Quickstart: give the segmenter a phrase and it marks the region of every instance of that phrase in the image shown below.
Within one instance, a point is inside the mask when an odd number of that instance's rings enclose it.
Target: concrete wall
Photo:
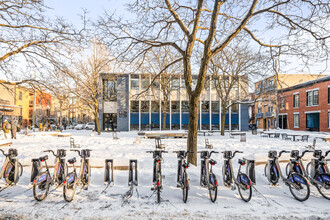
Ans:
[[[121,76],[117,78],[117,130],[120,131],[128,131],[129,129],[129,119],[128,121],[129,113],[129,79],[128,75],[126,76]]]

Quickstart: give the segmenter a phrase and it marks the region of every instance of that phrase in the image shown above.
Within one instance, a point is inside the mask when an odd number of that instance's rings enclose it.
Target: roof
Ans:
[[[330,76],[326,76],[328,77],[325,77],[314,80],[309,81],[304,83],[298,84],[294,86],[289,87],[284,89],[278,90],[278,92],[285,92],[294,90],[302,88],[305,88],[313,85],[319,83],[323,82],[330,81]]]

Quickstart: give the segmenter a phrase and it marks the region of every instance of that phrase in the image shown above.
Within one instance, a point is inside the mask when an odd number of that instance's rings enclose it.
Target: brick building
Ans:
[[[279,109],[279,127],[284,129],[316,131],[323,131],[330,132],[330,76],[329,76],[303,83],[284,89],[278,91]]]

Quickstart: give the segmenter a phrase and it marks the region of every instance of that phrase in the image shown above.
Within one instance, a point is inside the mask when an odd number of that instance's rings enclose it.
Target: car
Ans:
[[[85,127],[87,131],[88,130],[95,130],[95,122],[90,122],[88,123],[87,123]]]
[[[80,130],[85,129],[85,126],[87,125],[83,124],[78,124],[73,128],[76,130]]]

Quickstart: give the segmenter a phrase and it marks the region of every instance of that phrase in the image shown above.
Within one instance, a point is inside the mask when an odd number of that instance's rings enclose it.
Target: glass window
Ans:
[[[273,112],[273,106],[268,106],[268,112]]]
[[[170,111],[170,105],[169,101],[166,102],[162,101],[162,112],[164,112],[164,109],[168,114]]]
[[[141,88],[142,90],[146,90],[149,86],[150,85],[150,81],[148,77],[143,77],[141,80]]]
[[[139,90],[139,79],[131,79],[131,88],[130,86],[131,90]]]
[[[201,104],[202,112],[209,112],[210,108],[209,101],[202,101]]]
[[[313,91],[313,105],[318,105],[319,103],[319,93],[318,95],[319,91],[318,90],[314,90],[316,91]]]
[[[172,89],[175,90],[179,89],[180,87],[180,83],[179,79],[172,79],[171,81],[172,85]]]
[[[104,80],[103,83],[103,98],[104,100],[113,101],[117,101],[117,93],[116,82],[112,80]]]
[[[237,113],[239,110],[239,104],[233,104],[232,107],[232,111],[231,109],[232,113]]]
[[[295,108],[299,107],[299,94],[295,94],[293,97],[294,101],[293,99],[293,107]]]
[[[187,101],[182,101],[181,106],[182,104],[182,112],[187,112],[185,113],[189,112],[189,102]]]
[[[151,112],[154,113],[159,113],[159,102],[157,101],[152,101]]]
[[[152,83],[152,87],[155,89],[159,90],[160,86],[159,79],[155,79]]]
[[[131,106],[130,106],[132,114],[133,113],[138,113],[139,111],[139,101],[131,101]]]
[[[299,114],[294,114],[294,126],[295,128],[299,128]]]
[[[180,102],[178,101],[172,101],[172,106],[171,104],[172,112],[173,113],[179,113],[180,111]]]
[[[212,102],[211,106],[212,110],[212,113],[219,113],[219,102]]]
[[[146,113],[150,112],[149,111],[149,101],[141,101],[141,112]]]
[[[283,95],[280,99],[280,108],[283,109],[285,108],[285,99]]]

